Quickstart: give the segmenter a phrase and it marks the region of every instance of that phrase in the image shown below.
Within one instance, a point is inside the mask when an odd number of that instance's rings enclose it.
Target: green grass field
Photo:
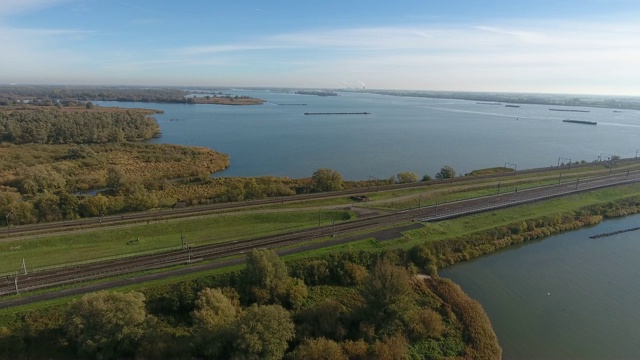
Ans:
[[[28,269],[40,269],[48,267],[75,264],[92,260],[114,258],[137,254],[150,253],[181,248],[181,233],[187,242],[193,246],[238,240],[317,226],[319,218],[324,225],[332,220],[338,221],[352,216],[346,211],[299,212],[281,212],[245,214],[241,213],[213,215],[196,218],[154,222],[149,224],[124,226],[116,228],[102,229],[93,229],[62,235],[36,237],[0,242],[0,274],[10,274],[19,271],[24,257]]]
[[[376,191],[375,188],[363,189],[362,193],[367,195],[373,204],[355,202],[346,196],[317,200],[304,201],[279,205],[272,205],[263,207],[269,209],[282,209],[286,208],[297,209],[309,209],[315,207],[325,207],[345,205],[356,205],[360,207],[384,210],[401,210],[431,205],[437,202],[441,203],[476,197],[492,195],[497,193],[499,188],[500,193],[514,192],[516,188],[522,190],[543,186],[554,185],[560,180],[564,183],[572,182],[579,178],[583,179],[588,177],[605,175],[610,171],[601,164],[592,164],[588,166],[575,167],[570,169],[563,169],[560,174],[557,170],[534,174],[519,174],[499,179],[478,179],[470,183],[434,183],[430,186],[426,187],[407,189],[397,189],[386,191]],[[633,162],[614,167],[614,171],[619,173],[640,168],[640,163]]]
[[[395,240],[380,242],[373,239],[365,239],[347,244],[328,247],[286,257],[288,259],[295,259],[318,256],[337,252],[358,250],[367,251],[379,251],[385,249],[403,248],[408,249],[427,241],[437,241],[455,238],[517,222],[574,211],[589,205],[607,203],[631,197],[640,197],[640,183],[626,186],[605,189],[554,199],[488,212],[471,215],[459,218],[432,223],[425,223],[423,228],[404,232],[402,237]]]

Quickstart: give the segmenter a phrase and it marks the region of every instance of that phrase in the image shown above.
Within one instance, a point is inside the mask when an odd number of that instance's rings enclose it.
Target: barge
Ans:
[[[562,121],[564,122],[571,123],[583,124],[588,125],[597,125],[597,122],[590,121],[578,120],[577,120],[566,119]]]

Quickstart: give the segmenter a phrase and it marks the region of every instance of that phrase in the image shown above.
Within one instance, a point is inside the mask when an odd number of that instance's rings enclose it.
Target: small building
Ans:
[[[172,207],[173,209],[184,208],[187,206],[187,202],[185,201],[177,201]]]

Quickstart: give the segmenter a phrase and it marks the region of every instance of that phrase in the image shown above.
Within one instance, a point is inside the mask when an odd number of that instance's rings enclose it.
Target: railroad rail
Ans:
[[[299,202],[373,193],[394,190],[402,190],[437,186],[445,184],[459,184],[472,183],[487,180],[513,179],[515,175],[548,173],[571,168],[591,166],[594,164],[574,164],[570,166],[551,167],[520,170],[516,172],[451,178],[449,179],[401,184],[394,184],[344,190],[327,193],[304,194],[286,197],[281,197],[230,203],[214,204],[172,209],[164,209],[157,211],[150,211],[117,215],[113,215],[55,222],[16,226],[10,227],[0,230],[0,237],[13,237],[21,235],[69,230],[79,228],[113,225],[194,216],[211,213],[238,210],[261,206]],[[639,162],[636,158],[616,160],[620,164]]]
[[[149,255],[143,255],[105,261],[100,261],[79,265],[19,274],[7,275],[0,279],[0,296],[19,293],[23,294],[36,290],[113,277],[139,272],[224,258],[241,254],[256,248],[273,248],[328,237],[343,236],[356,231],[360,232],[379,227],[412,221],[430,222],[527,203],[608,187],[640,182],[640,171],[612,174],[523,190],[437,204],[381,215],[320,227],[238,241],[212,244]],[[0,309],[6,304],[11,302],[0,302]]]

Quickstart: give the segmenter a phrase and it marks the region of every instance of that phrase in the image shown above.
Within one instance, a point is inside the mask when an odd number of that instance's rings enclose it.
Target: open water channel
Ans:
[[[308,177],[318,168],[327,167],[339,171],[348,180],[385,179],[404,170],[433,176],[443,165],[451,165],[461,174],[477,169],[506,165],[520,169],[558,165],[558,161],[594,160],[611,156],[634,157],[640,145],[640,111],[587,108],[567,108],[589,112],[558,112],[548,110],[557,106],[523,104],[519,107],[479,104],[473,101],[399,97],[356,93],[342,93],[335,98],[262,91],[236,91],[231,94],[254,96],[268,101],[261,106],[234,106],[97,102],[102,106],[152,108],[165,111],[156,116],[164,135],[153,142],[202,146],[230,154],[231,167],[215,176],[274,176]],[[639,215],[604,222],[598,226],[559,235],[511,249],[444,270],[440,275],[451,278],[485,307],[494,326],[507,359],[625,359],[640,358],[640,231],[592,240],[589,235],[639,226]],[[366,112],[370,115],[304,115],[305,112]],[[566,123],[562,119],[597,121],[597,126]]]
[[[588,236],[636,227],[640,225],[640,215],[605,221],[599,225],[557,235],[515,247],[442,270],[440,276],[449,278],[458,284],[473,298],[480,302],[488,314],[503,350],[504,359],[640,359],[640,266],[640,230],[597,239]]]

